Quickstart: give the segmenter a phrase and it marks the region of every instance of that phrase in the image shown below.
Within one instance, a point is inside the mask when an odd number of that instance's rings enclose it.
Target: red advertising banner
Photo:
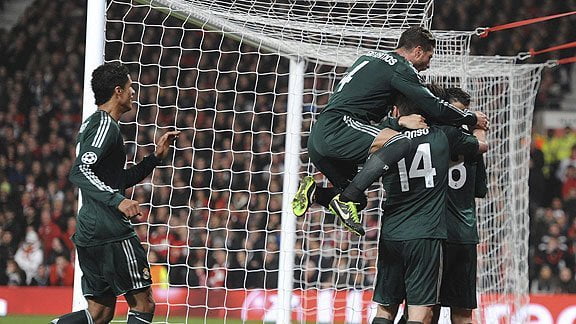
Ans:
[[[193,288],[178,288],[162,289],[154,289],[154,296],[157,305],[156,316],[180,316],[222,318],[235,318],[247,320],[257,320],[274,321],[279,308],[276,290],[236,290]],[[295,291],[291,301],[292,319],[302,321],[333,323],[368,323],[374,314],[375,306],[371,301],[371,291],[342,291],[309,289]],[[484,317],[480,320],[484,323],[507,323],[520,321],[526,319],[531,323],[553,324],[576,323],[576,294],[574,295],[532,295],[528,305],[520,309],[513,309],[508,305],[496,302],[498,295],[482,296],[481,303]],[[53,315],[63,314],[71,311],[72,299],[72,289],[57,287],[0,287],[0,315],[24,314]],[[126,314],[127,304],[120,298],[116,310],[118,314]]]

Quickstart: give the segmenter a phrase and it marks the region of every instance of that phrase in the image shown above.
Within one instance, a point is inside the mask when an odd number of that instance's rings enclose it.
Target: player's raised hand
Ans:
[[[399,125],[409,129],[418,129],[427,128],[428,126],[426,122],[424,117],[418,114],[412,114],[405,116],[401,116],[398,120]]]
[[[122,202],[118,205],[118,209],[124,214],[127,219],[130,219],[137,216],[141,214],[138,201],[133,200],[129,199],[125,199],[121,201]]]
[[[474,111],[475,114],[477,118],[477,121],[476,128],[479,128],[484,130],[488,130],[489,126],[489,121],[487,116],[483,113],[479,111]]]
[[[158,141],[156,148],[155,154],[156,156],[157,157],[161,159],[165,158],[168,152],[170,144],[179,136],[180,132],[181,131],[170,131],[162,135]]]

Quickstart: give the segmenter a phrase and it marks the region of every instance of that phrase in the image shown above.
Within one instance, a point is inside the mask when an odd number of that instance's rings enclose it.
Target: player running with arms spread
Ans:
[[[390,52],[371,52],[362,56],[350,67],[346,76],[337,84],[326,108],[322,111],[312,129],[308,142],[309,157],[313,164],[330,180],[335,188],[323,188],[317,187],[312,177],[305,177],[301,183],[292,204],[293,210],[296,216],[302,216],[314,200],[326,207],[339,218],[343,225],[357,235],[365,235],[358,212],[358,205],[364,209],[366,199],[364,191],[385,172],[386,168],[402,159],[410,150],[410,139],[404,135],[381,124],[373,125],[372,122],[380,122],[388,113],[395,99],[401,93],[414,100],[420,109],[417,113],[422,113],[429,120],[457,125],[465,124],[474,126],[487,127],[488,122],[486,116],[479,112],[462,111],[435,96],[421,83],[418,72],[428,68],[435,46],[435,40],[430,32],[420,27],[411,27],[401,35],[397,50]],[[421,128],[426,126],[422,117],[416,115],[417,120],[411,125],[400,119],[400,124],[414,128]],[[358,166],[364,162],[364,168],[358,173]]]
[[[125,169],[126,153],[118,122],[122,115],[131,110],[134,93],[130,76],[127,68],[119,63],[107,63],[94,70],[91,83],[98,110],[83,123],[78,134],[79,153],[70,171],[69,180],[80,188],[82,196],[82,206],[78,214],[78,223],[72,239],[77,247],[77,255],[82,273],[82,291],[88,303],[88,309],[70,313],[52,321],[59,324],[75,323],[109,323],[113,318],[117,296],[124,295],[130,308],[127,323],[152,323],[155,304],[152,296],[150,272],[146,254],[129,220],[140,214],[139,203],[124,196],[124,191],[143,180],[167,156],[170,144],[181,132],[175,131],[165,133],[158,141],[155,153],[148,156],[132,168]]]

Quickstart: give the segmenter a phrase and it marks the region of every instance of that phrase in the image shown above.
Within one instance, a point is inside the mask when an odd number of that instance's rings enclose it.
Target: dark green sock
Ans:
[[[88,311],[86,309],[64,315],[56,319],[51,322],[53,324],[57,323],[58,324],[88,324],[93,322]]]
[[[328,208],[329,204],[333,197],[337,195],[339,193],[335,188],[331,187],[317,187],[316,189],[315,198],[315,202],[327,208]]]
[[[372,322],[372,324],[394,324],[394,321],[392,320],[387,319],[379,317],[375,317]]]
[[[372,154],[364,164],[363,168],[354,178],[341,195],[341,201],[348,201],[359,202],[364,195],[364,191],[386,172],[392,165],[402,159],[411,150],[411,140],[401,133],[394,136],[381,148]]]

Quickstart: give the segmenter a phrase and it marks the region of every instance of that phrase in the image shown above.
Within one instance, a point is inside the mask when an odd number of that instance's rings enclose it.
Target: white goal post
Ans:
[[[127,194],[141,203],[146,212],[134,225],[150,256],[157,307],[155,321],[193,322],[210,317],[284,323],[296,320],[324,323],[338,322],[365,323],[373,316],[374,305],[370,301],[376,261],[379,226],[379,203],[385,196],[377,183],[369,192],[369,206],[362,214],[368,234],[361,240],[345,232],[323,208],[315,207],[299,220],[291,214],[290,201],[302,176],[313,173],[318,181],[328,183],[308,161],[305,142],[317,113],[324,107],[335,83],[342,77],[346,67],[360,55],[373,49],[393,50],[402,30],[411,25],[431,26],[433,0],[382,1],[370,0],[333,0],[329,1],[189,0],[127,1],[107,0],[104,12],[88,11],[88,30],[106,31],[103,41],[87,35],[87,44],[102,45],[101,52],[88,48],[87,74],[102,61],[120,61],[130,68],[137,93],[136,108],[122,119],[121,126],[128,151],[128,167],[154,149],[154,139],[167,130],[176,129],[183,131],[168,162]],[[533,107],[542,65],[517,65],[513,58],[475,57],[468,55],[472,32],[432,31],[437,39],[436,53],[426,79],[442,84],[460,86],[472,94],[474,108],[488,113],[493,124],[489,134],[491,149],[486,156],[490,181],[488,197],[478,205],[481,242],[479,250],[479,299],[487,305],[499,304],[498,312],[487,314],[481,305],[476,318],[487,323],[493,314],[507,321],[523,321],[522,308],[527,304],[528,157]],[[85,78],[85,117],[95,107]],[[74,304],[83,298],[75,285]]]

